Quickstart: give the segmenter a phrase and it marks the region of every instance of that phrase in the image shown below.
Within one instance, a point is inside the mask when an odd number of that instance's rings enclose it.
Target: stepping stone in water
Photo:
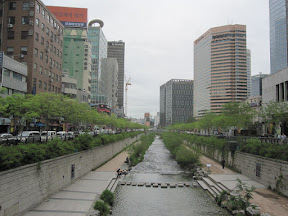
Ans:
[[[170,188],[176,188],[176,184],[175,183],[171,183],[170,186]]]
[[[131,185],[131,182],[126,182],[126,185]]]
[[[177,187],[183,187],[185,185],[181,182],[180,181],[177,185],[179,186]]]
[[[136,182],[132,182],[131,186],[132,185],[133,186],[137,186],[137,183]]]
[[[168,187],[167,184],[163,183],[161,184],[161,188],[167,188]]]
[[[118,183],[121,185],[125,185],[127,183],[123,181],[122,181]]]
[[[146,187],[151,187],[151,183],[147,182],[145,183]]]
[[[144,186],[144,183],[140,182],[139,181],[138,186]]]
[[[159,184],[155,183],[154,182],[153,187],[158,187],[158,185]]]

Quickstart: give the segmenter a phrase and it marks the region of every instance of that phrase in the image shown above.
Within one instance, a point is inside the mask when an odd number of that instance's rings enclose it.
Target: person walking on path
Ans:
[[[223,170],[225,166],[225,159],[222,159],[221,163]]]

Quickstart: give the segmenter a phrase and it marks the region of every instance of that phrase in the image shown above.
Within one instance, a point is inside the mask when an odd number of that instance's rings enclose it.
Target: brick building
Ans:
[[[7,55],[28,66],[27,85],[27,94],[35,94],[41,92],[56,92],[60,93],[61,89],[62,69],[63,36],[63,26],[46,7],[42,1],[38,0],[8,0],[0,2],[1,33],[1,42],[0,46],[2,51]]]

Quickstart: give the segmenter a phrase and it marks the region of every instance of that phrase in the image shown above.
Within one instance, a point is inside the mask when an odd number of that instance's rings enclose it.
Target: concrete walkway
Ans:
[[[102,192],[107,188],[112,179],[116,177],[116,170],[122,166],[127,156],[127,152],[122,152],[114,158],[96,170],[97,171],[92,171],[58,193],[54,195],[41,204],[29,211],[23,216],[86,216],[93,204],[99,197]]]
[[[226,188],[231,189],[235,188],[237,183],[236,179],[238,178],[249,186],[253,185],[257,188],[253,194],[253,199],[249,202],[255,203],[261,207],[261,212],[266,212],[273,216],[288,216],[288,199],[272,191],[267,189],[266,187],[261,184],[257,182],[252,180],[246,176],[235,172],[225,167],[224,170],[219,162],[204,156],[202,155],[200,159],[204,169],[208,171],[207,163],[212,165],[208,168],[211,173],[209,176],[216,182],[221,182]]]

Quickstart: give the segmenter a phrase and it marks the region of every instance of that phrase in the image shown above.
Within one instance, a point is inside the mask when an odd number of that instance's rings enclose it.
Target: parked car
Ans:
[[[69,131],[68,133],[67,131],[68,139],[70,139],[71,140],[75,138],[75,133],[73,131]]]
[[[64,131],[60,131],[56,133],[56,136],[61,139],[64,140],[68,140],[68,133]]]
[[[56,137],[56,131],[42,131],[41,134],[41,140],[43,141],[47,141],[47,139],[50,140]]]
[[[39,131],[22,131],[24,132],[20,132],[17,137],[20,142],[27,143],[41,142],[41,136]]]
[[[1,133],[0,136],[0,145],[14,145],[18,143],[18,141],[17,137],[16,137],[9,133]]]

